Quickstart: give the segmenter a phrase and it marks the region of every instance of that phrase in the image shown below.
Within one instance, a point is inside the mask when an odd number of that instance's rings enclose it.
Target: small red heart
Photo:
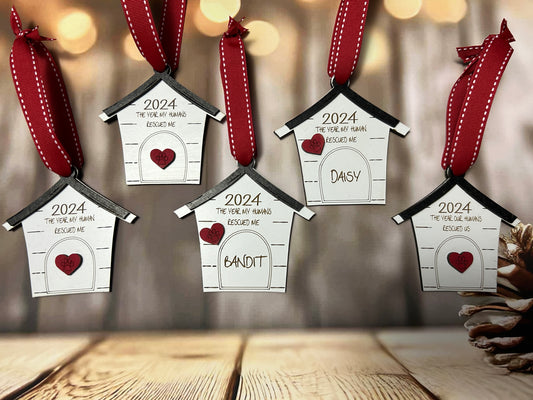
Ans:
[[[71,275],[81,266],[82,262],[82,258],[80,254],[73,253],[69,256],[62,254],[58,255],[55,259],[55,263],[58,268],[67,275]]]
[[[469,252],[464,252],[460,253],[454,252],[450,252],[447,257],[448,263],[456,270],[461,273],[465,272],[473,263],[473,255]]]
[[[214,223],[211,228],[204,228],[200,231],[200,235],[201,239],[211,244],[217,245],[220,241],[224,234],[225,230],[223,225],[219,223]]]
[[[322,154],[325,142],[323,135],[318,133],[319,134],[312,135],[314,136],[310,139],[304,140],[302,143],[302,148],[305,152],[318,155]]]
[[[150,153],[150,157],[153,162],[161,168],[164,169],[170,165],[174,161],[175,157],[175,153],[172,149],[168,149],[168,148],[162,151],[158,149],[153,149]]]

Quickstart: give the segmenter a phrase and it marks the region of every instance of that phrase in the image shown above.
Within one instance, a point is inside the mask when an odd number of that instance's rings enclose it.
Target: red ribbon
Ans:
[[[83,164],[83,155],[68,96],[61,72],[53,57],[42,41],[53,40],[39,35],[38,27],[23,30],[21,22],[16,10],[12,7],[10,19],[12,29],[16,36],[10,55],[10,63],[12,76],[21,107],[36,147],[44,164],[52,171],[62,176],[70,176],[73,167],[81,168]]]
[[[328,75],[341,85],[347,82],[355,69],[358,61],[366,19],[369,0],[341,0],[338,10],[330,48],[328,67]]]
[[[185,15],[187,4],[187,0],[164,0],[162,19],[160,29],[158,34],[149,4],[146,0],[121,0],[122,7],[132,36],[141,54],[152,66],[157,72],[163,72],[168,67],[173,72],[178,68]]]
[[[255,157],[256,147],[252,118],[246,59],[242,35],[248,31],[238,22],[230,17],[227,30],[221,38],[219,47],[220,57],[220,71],[224,89],[225,102],[230,146],[233,157],[243,166],[249,165]]]
[[[461,47],[457,49],[459,56],[467,65],[464,71],[454,85],[449,96],[447,110],[447,120],[446,143],[442,159],[442,166],[446,171],[449,167],[454,176],[464,175],[477,159],[485,127],[495,94],[504,71],[513,52],[513,48],[509,44],[515,40],[507,27],[507,23],[504,18],[501,25],[500,33],[487,36],[481,46]]]

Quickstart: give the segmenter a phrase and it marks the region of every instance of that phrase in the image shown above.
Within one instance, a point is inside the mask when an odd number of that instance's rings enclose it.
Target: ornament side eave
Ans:
[[[410,207],[403,211],[392,217],[395,223],[399,225],[418,213],[436,201],[457,185],[473,198],[493,213],[502,219],[502,221],[511,226],[517,226],[520,222],[516,215],[507,210],[489,198],[468,182],[462,177],[452,177],[448,178],[440,185],[428,195]]]
[[[152,76],[139,87],[114,104],[106,108],[99,116],[102,121],[107,122],[116,117],[117,113],[148,92],[156,86],[159,82],[163,81],[180,95],[194,104],[212,118],[220,122],[225,118],[225,114],[216,107],[199,97],[176,81],[168,72],[159,72],[155,71],[154,75]]]
[[[174,211],[179,218],[183,218],[189,214],[195,209],[231,186],[244,175],[247,175],[256,183],[286,205],[294,210],[295,213],[309,221],[315,214],[314,212],[272,184],[264,178],[250,166],[243,166],[239,165],[238,169],[217,185],[203,194],[198,198]]]
[[[341,94],[363,110],[384,123],[390,127],[393,132],[403,137],[409,133],[410,129],[396,118],[392,116],[368,101],[345,85],[335,85],[331,90],[316,103],[281,127],[273,131],[280,139],[292,132],[294,128],[310,118],[330,103]]]
[[[137,216],[94,190],[84,183],[73,176],[69,177],[63,177],[37,199],[26,207],[10,218],[3,224],[4,228],[9,231],[16,228],[27,218],[45,205],[59,194],[66,186],[70,186],[82,195],[99,206],[127,223],[133,223]]]

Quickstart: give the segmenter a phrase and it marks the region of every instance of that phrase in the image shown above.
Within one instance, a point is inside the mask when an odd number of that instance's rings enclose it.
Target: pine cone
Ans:
[[[533,373],[533,226],[520,224],[512,229],[509,235],[501,235],[499,245],[497,293],[489,294],[464,292],[459,294],[468,297],[472,304],[464,305],[458,315],[469,317],[465,324],[469,334],[471,344],[486,351],[486,360],[492,364],[507,368],[512,371]]]

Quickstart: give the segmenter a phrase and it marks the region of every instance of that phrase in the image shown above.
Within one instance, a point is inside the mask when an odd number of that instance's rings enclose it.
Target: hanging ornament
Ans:
[[[201,251],[203,287],[205,292],[220,291],[245,291],[284,292],[286,287],[289,244],[293,217],[295,213],[308,220],[312,218],[314,213],[270,183],[254,169],[256,146],[252,117],[244,45],[241,37],[247,30],[238,22],[230,18],[227,31],[220,40],[220,71],[224,88],[230,149],[233,156],[238,163],[238,169],[216,186],[195,200],[175,211],[180,219],[194,211],[196,215]]]
[[[163,6],[163,16],[158,34],[147,0],[121,0],[124,13],[132,36],[140,52],[154,69],[154,75],[135,90],[113,105],[105,109],[100,117],[105,123],[117,116],[122,139],[126,181],[127,185],[157,184],[199,184],[201,178],[204,135],[207,116],[221,122],[225,115],[215,107],[203,100],[174,80],[173,75],[178,67],[187,0],[165,0]]]
[[[16,38],[13,44],[10,61],[12,75],[19,101],[36,147],[45,166],[60,176],[60,180],[35,201],[2,224],[9,231],[22,224],[28,255],[32,293],[33,297],[75,293],[106,292],[110,290],[112,251],[115,221],[117,217],[129,223],[133,222],[136,216],[95,191],[83,183],[78,176],[83,164],[83,155],[69,100],[60,69],[43,42],[50,39],[39,35],[37,28],[23,30],[17,11],[12,7],[10,23]]]
[[[458,47],[458,54],[467,66],[453,87],[448,100],[446,142],[442,160],[442,167],[446,172],[446,180],[428,196],[393,218],[397,225],[410,218],[414,227],[423,291],[463,291],[496,292],[498,244],[501,221],[513,226],[520,222],[514,215],[494,202],[466,181],[464,175],[477,159],[486,123],[495,93],[513,50],[509,43],[515,40],[503,20],[499,34],[489,35],[481,46]]]
[[[390,130],[403,137],[409,132],[409,128],[396,119],[363,98],[349,88],[349,80],[355,70],[359,56],[368,8],[368,0],[342,0],[339,6],[329,54],[328,74],[331,79],[331,90],[314,105],[275,131],[281,139],[292,132],[295,134],[308,205],[375,204],[385,204],[386,192],[387,151]]]

